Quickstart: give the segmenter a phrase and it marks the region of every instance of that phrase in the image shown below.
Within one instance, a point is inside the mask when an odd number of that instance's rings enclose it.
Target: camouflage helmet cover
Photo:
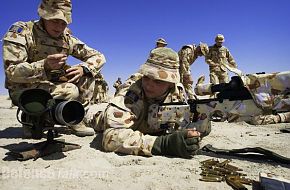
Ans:
[[[164,47],[160,47],[152,50],[147,60],[141,67],[139,72],[144,75],[154,79],[173,83],[179,83],[180,81],[179,68],[179,58],[177,53],[173,50],[169,48]]]
[[[215,38],[215,42],[219,42],[223,43],[225,40],[224,36],[221,34],[217,34],[217,36]]]
[[[160,38],[155,42],[158,43],[162,44],[167,45],[167,43],[165,39],[161,38]]]
[[[42,0],[42,1],[38,8],[38,15],[42,18],[48,20],[56,19],[60,19],[64,21],[68,24],[70,24],[72,21],[72,7],[71,0]]]

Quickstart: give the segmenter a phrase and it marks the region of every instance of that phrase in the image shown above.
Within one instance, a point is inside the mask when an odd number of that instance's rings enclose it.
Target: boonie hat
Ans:
[[[46,20],[59,19],[60,19],[64,21],[68,24],[70,24],[72,21],[72,7],[71,0],[42,0],[42,1],[38,8],[38,15],[42,18]]]
[[[179,83],[180,81],[179,66],[179,59],[178,55],[175,51],[170,48],[164,47],[161,47],[154,49],[151,51],[149,56],[147,60],[141,67],[139,72],[144,75],[154,79],[173,83]]]

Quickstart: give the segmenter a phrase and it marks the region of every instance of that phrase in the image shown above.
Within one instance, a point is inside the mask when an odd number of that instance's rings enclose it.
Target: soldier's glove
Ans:
[[[199,137],[193,137],[187,138],[187,135],[188,131],[186,130],[182,130],[180,131],[176,131],[171,134],[166,135],[157,137],[152,148],[151,153],[154,155],[165,155],[176,156],[184,158],[191,158],[199,148]]]

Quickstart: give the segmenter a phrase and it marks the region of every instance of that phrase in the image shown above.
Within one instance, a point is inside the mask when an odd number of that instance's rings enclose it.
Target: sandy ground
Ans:
[[[4,155],[10,150],[20,145],[20,143],[29,143],[40,142],[36,140],[29,140],[20,138],[22,134],[21,125],[16,119],[16,108],[10,109],[10,102],[6,96],[0,96],[0,155],[1,159],[0,170],[0,189],[20,189],[24,190],[41,189],[65,189],[69,190],[74,189],[126,189],[173,190],[202,189],[213,190],[232,189],[224,182],[205,182],[199,181],[201,169],[200,168],[200,162],[212,158],[217,157],[221,160],[232,159],[232,164],[242,168],[249,178],[259,180],[259,172],[273,173],[285,178],[290,178],[290,166],[269,161],[225,156],[220,156],[212,154],[207,155],[198,155],[189,160],[185,159],[156,156],[149,158],[145,157],[102,152],[100,149],[100,136],[96,136],[81,138],[71,135],[64,135],[60,137],[68,142],[77,143],[83,148],[63,153],[56,153],[36,160],[20,161],[14,160]],[[238,148],[259,146],[273,151],[286,157],[290,157],[289,139],[290,133],[280,133],[279,129],[289,127],[290,125],[286,124],[263,126],[251,126],[244,123],[235,124],[223,123],[213,123],[213,129],[210,135],[203,140],[202,144],[211,144],[218,148]],[[252,187],[247,186],[249,190]]]

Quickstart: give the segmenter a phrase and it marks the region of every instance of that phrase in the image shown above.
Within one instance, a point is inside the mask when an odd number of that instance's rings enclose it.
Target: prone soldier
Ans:
[[[156,125],[155,120],[148,115],[161,103],[182,102],[186,101],[183,87],[180,82],[179,67],[179,61],[178,54],[170,48],[162,47],[152,50],[146,62],[141,66],[140,71],[136,74],[131,76],[123,85],[118,95],[113,98],[107,108],[103,111],[97,112],[91,120],[87,121],[89,125],[93,127],[98,132],[103,132],[103,138],[102,143],[104,150],[129,154],[149,156],[156,155],[168,155],[188,158],[195,154],[199,147],[200,133],[193,129],[176,131],[170,134],[166,134],[166,128]]]
[[[257,125],[261,125],[279,123],[286,123],[290,122],[290,71],[284,71],[284,72],[253,74],[249,74],[240,76],[234,76],[230,82],[226,84],[215,85],[213,84],[197,84],[195,88],[196,95],[211,95],[216,92],[220,92],[220,95],[217,95],[217,100],[209,101],[203,105],[199,106],[204,108],[200,112],[213,114],[215,112],[220,112],[223,117],[230,122],[240,121],[244,121],[250,124]],[[221,94],[225,95],[220,96]]]

